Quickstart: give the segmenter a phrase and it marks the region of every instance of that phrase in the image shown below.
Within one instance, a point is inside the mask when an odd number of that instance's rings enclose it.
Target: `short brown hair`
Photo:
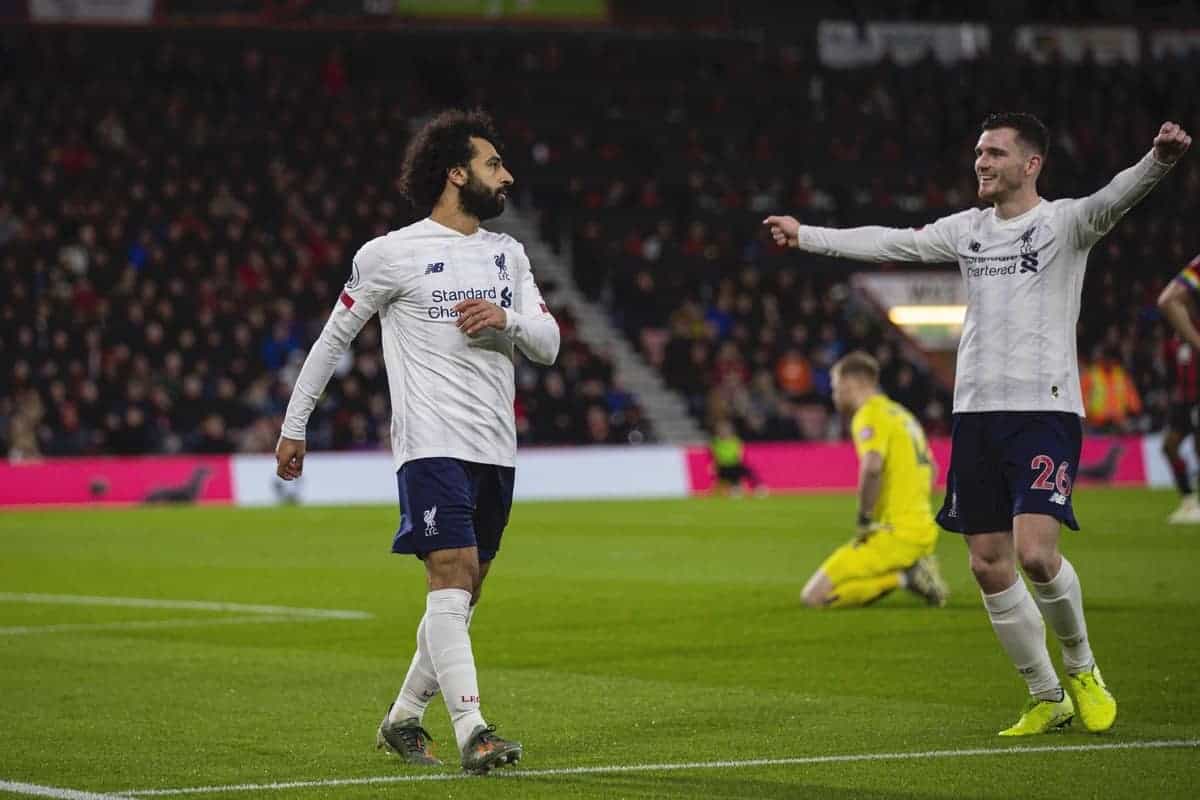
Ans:
[[[1048,129],[1042,121],[1032,114],[1017,112],[992,113],[981,122],[981,132],[1002,128],[1010,128],[1014,130],[1018,139],[1045,159],[1049,152],[1050,140]]]
[[[842,358],[834,364],[832,369],[835,374],[844,377],[856,376],[864,379],[874,384],[878,383],[880,372],[879,363],[875,358],[863,351],[853,351]]]

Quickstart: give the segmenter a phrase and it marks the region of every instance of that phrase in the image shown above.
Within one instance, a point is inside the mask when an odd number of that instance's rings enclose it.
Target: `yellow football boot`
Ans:
[[[1075,709],[1071,697],[1064,691],[1062,700],[1057,702],[1035,698],[1030,699],[1018,721],[1012,726],[1000,732],[999,736],[1024,736],[1041,734],[1064,727],[1070,724],[1075,715]]]
[[[1106,731],[1111,728],[1117,715],[1117,703],[1104,682],[1098,667],[1094,666],[1088,671],[1072,674],[1068,674],[1065,687],[1074,698],[1080,719],[1087,731],[1095,733]]]

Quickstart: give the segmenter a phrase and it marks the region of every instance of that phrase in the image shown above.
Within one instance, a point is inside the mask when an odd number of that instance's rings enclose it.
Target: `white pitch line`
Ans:
[[[534,777],[745,768],[750,767],[814,765],[834,763],[944,759],[984,756],[1122,750],[1200,748],[1200,739],[1189,739],[1070,745],[1059,745],[904,752],[852,754],[764,759],[556,768],[536,770],[502,770],[492,774],[511,779]],[[475,777],[461,773],[434,773],[421,775],[395,775],[374,777],[192,787],[171,789],[127,790],[121,794],[130,797],[175,796],[197,794],[274,791],[291,789],[461,780]]]
[[[184,618],[103,623],[69,623],[34,626],[22,626],[0,627],[0,635],[28,635],[48,633],[100,631],[200,627],[220,625],[286,623],[293,623],[307,618],[291,616],[239,616],[228,617]]]
[[[0,592],[0,602],[36,604],[57,604],[194,610],[224,612],[240,612],[297,617],[352,620],[369,619],[374,616],[367,612],[352,610],[322,609],[268,605],[220,602],[96,596]]]
[[[122,795],[103,794],[25,783],[0,780],[0,791],[31,796],[55,798],[59,800],[118,800]]]

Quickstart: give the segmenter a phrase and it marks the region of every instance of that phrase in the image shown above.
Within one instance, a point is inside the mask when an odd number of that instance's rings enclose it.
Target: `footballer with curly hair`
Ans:
[[[514,762],[523,754],[521,744],[499,737],[482,716],[476,668],[468,628],[485,578],[498,552],[512,503],[515,470],[514,347],[541,365],[555,362],[561,334],[536,285],[524,247],[508,235],[485,230],[480,223],[502,214],[513,179],[499,153],[500,143],[493,120],[483,111],[448,110],[429,120],[410,141],[403,164],[400,186],[424,219],[367,242],[354,257],[350,276],[296,381],[277,446],[277,474],[286,481],[299,477],[303,468],[306,422],[349,343],[372,316],[379,314],[392,409],[391,442],[403,521],[392,542],[392,552],[415,555],[424,562],[428,588],[426,610],[416,630],[416,650],[398,695],[379,727],[378,742],[414,765],[438,765],[421,722],[429,701],[441,692],[449,712],[464,770],[478,774]]]

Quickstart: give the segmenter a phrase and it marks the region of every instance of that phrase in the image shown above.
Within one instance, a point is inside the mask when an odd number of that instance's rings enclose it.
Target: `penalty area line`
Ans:
[[[860,762],[917,760],[1123,750],[1184,749],[1200,747],[1200,739],[1156,740],[1070,745],[1026,746],[907,752],[868,753],[761,759],[589,766],[524,770],[517,769],[496,771],[493,776],[509,779],[580,775],[591,775],[786,766],[797,766]],[[461,780],[476,777],[460,773],[433,773],[420,775],[395,775],[371,777],[189,787],[169,789],[125,790],[118,797],[157,797],[224,793],[278,791],[291,789]]]

